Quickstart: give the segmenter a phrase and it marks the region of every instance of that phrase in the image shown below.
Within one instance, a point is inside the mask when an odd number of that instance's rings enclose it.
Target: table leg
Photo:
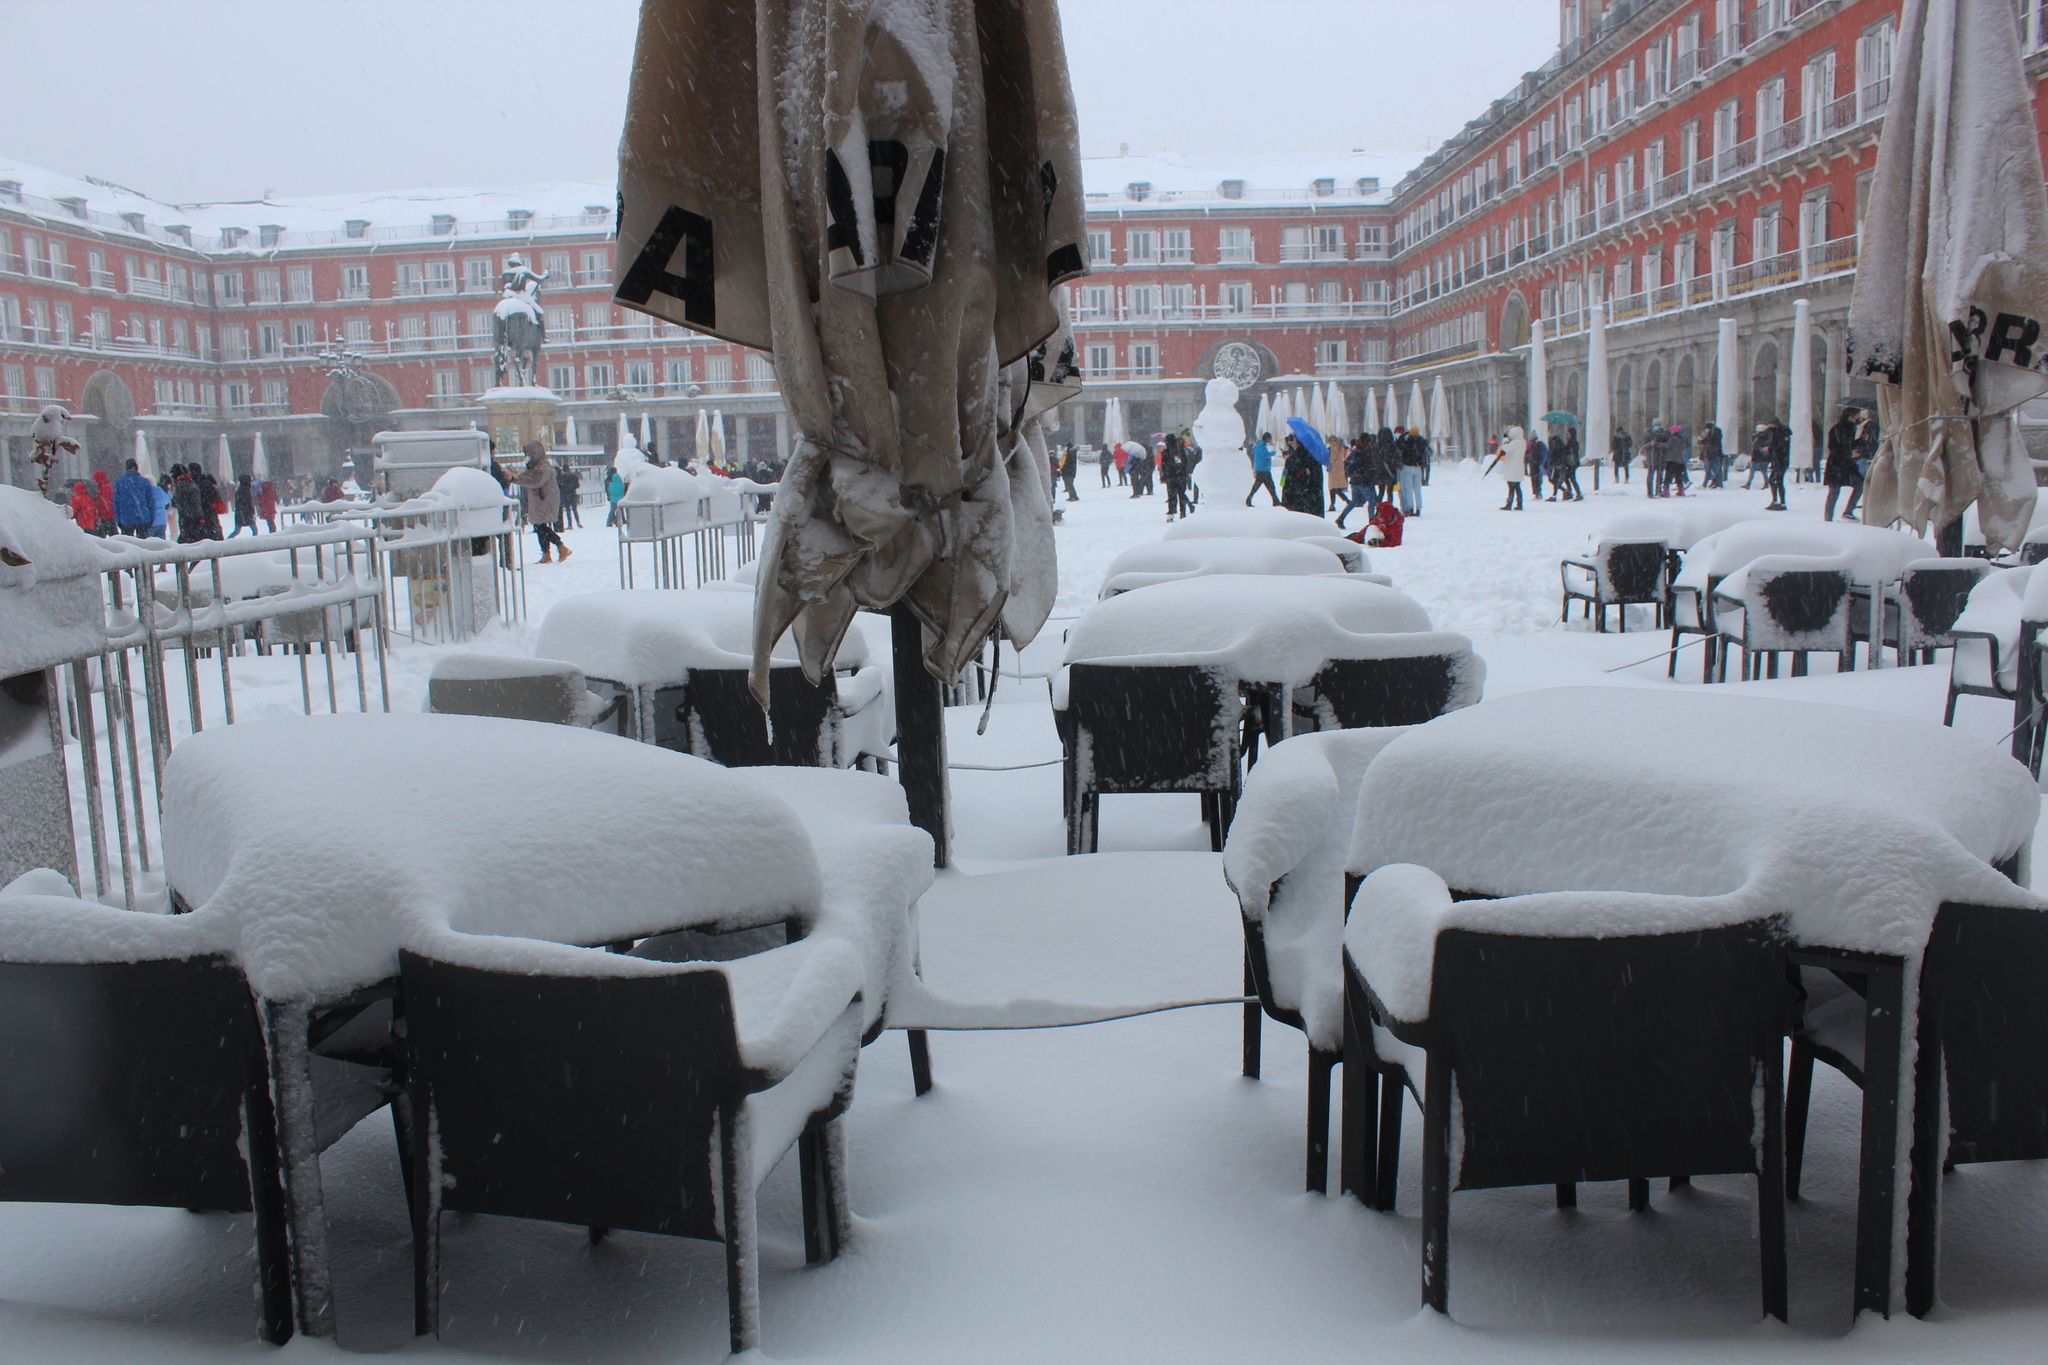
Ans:
[[[286,1218],[291,1232],[291,1261],[300,1334],[311,1337],[334,1337],[336,1330],[326,1252],[324,1204],[317,1147],[315,1105],[310,1072],[309,1013],[304,1006],[265,1002],[264,1011],[276,1104],[275,1117],[281,1160]]]

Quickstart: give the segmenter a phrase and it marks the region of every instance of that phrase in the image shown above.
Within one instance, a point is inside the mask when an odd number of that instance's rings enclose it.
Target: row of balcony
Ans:
[[[1760,0],[1735,29],[1702,37],[1699,47],[1674,54],[1668,77],[1650,76],[1562,129],[1565,155],[1610,136],[1634,119],[1707,75],[1715,68],[1789,34],[1798,21],[1831,0]],[[1411,239],[1396,229],[1394,251],[1407,251],[1483,208],[1560,158],[1557,143],[1547,142],[1523,159],[1518,175],[1514,167],[1505,168],[1499,180],[1484,180],[1472,194],[1458,196],[1448,217],[1425,214],[1420,231]],[[1858,111],[1857,115],[1827,131],[1834,132],[1874,116],[1860,111],[1874,95],[1880,115],[1890,92],[1887,76],[1829,105],[1825,117],[1840,120],[1842,104]],[[1624,12],[1611,4],[1601,34],[1564,46],[1557,66],[1567,65],[1640,6],[1628,6]]]
[[[1278,263],[1317,262],[1383,261],[1389,258],[1388,248],[1382,243],[1365,243],[1328,245],[1284,243],[1277,248]],[[1149,254],[1134,256],[1126,248],[1112,250],[1108,257],[1091,259],[1092,267],[1124,267],[1144,269],[1195,264],[1193,247],[1154,248]],[[1258,261],[1254,247],[1218,247],[1214,263],[1221,265],[1255,265],[1272,263]]]
[[[1401,298],[1393,311],[1395,316],[1470,284],[1517,267],[1670,204],[1705,188],[1734,179],[1850,128],[1880,119],[1889,103],[1890,81],[1885,79],[1821,107],[1809,118],[1791,120],[1764,134],[1700,158],[1697,162],[1563,223],[1555,233],[1538,234],[1451,277]]]
[[[1388,319],[1393,307],[1385,302],[1287,302],[1247,303],[1244,307],[1204,303],[1176,307],[1160,304],[1144,312],[1132,307],[1126,297],[1103,309],[1077,308],[1072,320],[1077,327],[1117,325],[1188,327],[1208,325],[1239,326],[1262,322],[1275,323],[1320,321],[1351,322]]]

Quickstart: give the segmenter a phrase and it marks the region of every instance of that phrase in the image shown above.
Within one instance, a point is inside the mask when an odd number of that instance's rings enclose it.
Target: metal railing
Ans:
[[[757,492],[740,493],[737,515],[714,520],[711,495],[698,500],[686,510],[681,504],[618,502],[617,507],[618,556],[621,589],[637,587],[637,547],[645,546],[649,552],[651,580],[656,588],[687,588],[689,561],[694,558],[697,586],[726,579],[732,567],[742,567],[754,559],[757,552],[756,524],[765,519]],[[732,542],[728,556],[728,536]]]

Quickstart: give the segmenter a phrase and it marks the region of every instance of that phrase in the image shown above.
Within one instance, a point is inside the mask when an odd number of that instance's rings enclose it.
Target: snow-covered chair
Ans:
[[[1585,614],[1596,619],[1596,630],[1604,633],[1607,607],[1617,607],[1621,632],[1626,632],[1626,606],[1633,604],[1653,604],[1659,609],[1656,625],[1661,626],[1665,595],[1668,546],[1662,541],[1603,541],[1589,558],[1566,558],[1560,562],[1563,603],[1561,618],[1568,620],[1571,601],[1583,600]]]
[[[1306,1188],[1319,1194],[1327,1189],[1331,1073],[1343,1044],[1342,985],[1339,958],[1346,903],[1345,859],[1351,840],[1360,783],[1372,758],[1404,728],[1335,730],[1295,736],[1275,746],[1249,774],[1223,853],[1224,876],[1239,900],[1246,945],[1246,995],[1258,997],[1243,1008],[1243,1075],[1260,1076],[1263,1017],[1303,1031],[1309,1047]],[[1403,1083],[1398,1062],[1380,1063],[1376,1056],[1368,1060],[1397,1089]],[[1347,1074],[1347,1085],[1371,1082]]]
[[[1777,677],[1779,652],[1793,653],[1791,676],[1807,674],[1809,653],[1836,653],[1838,672],[1854,669],[1853,600],[1849,575],[1840,568],[1816,566],[1827,561],[1804,555],[1765,555],[1755,560],[1712,592],[1713,616],[1721,645],[1717,678],[1725,682],[1730,651],[1738,646],[1743,652],[1743,679],[1760,678],[1767,662],[1769,676]]]
[[[261,1021],[248,984],[232,959],[200,929],[175,917],[137,914],[78,901],[60,874],[39,870],[0,892],[0,1134],[0,1201],[151,1206],[253,1214],[261,1338],[280,1345],[294,1334],[292,1288],[277,1138]]]
[[[1894,648],[1901,663],[1932,662],[1935,649],[1952,648],[1955,642],[1952,632],[1975,586],[1994,569],[1983,559],[1928,559],[1908,566],[1899,582],[1886,590],[1886,608],[1882,644]]]
[[[1414,725],[1481,700],[1486,668],[1465,636],[1447,632],[1417,632],[1374,637],[1353,656],[1328,660],[1307,688],[1296,689],[1292,699],[1294,732]]]
[[[2019,695],[2018,669],[2020,649],[2022,597],[2035,570],[2031,565],[1990,572],[1971,589],[1965,608],[1949,630],[1954,643],[1943,725],[1953,725],[1957,701],[1960,696],[1980,696],[2015,703]]]
[[[1240,787],[1239,747],[1243,705],[1236,679],[1216,668],[1188,665],[1135,665],[1076,663],[1068,667],[1065,705],[1057,710],[1064,746],[1063,778],[1069,855],[1097,850],[1100,796],[1107,794],[1199,792],[1213,850],[1222,850]]]
[[[843,1184],[844,1144],[836,1121],[850,1100],[860,1037],[860,972],[850,952],[810,953],[791,971],[770,954],[723,965],[661,963],[550,944],[507,950],[496,941],[449,935],[432,955],[402,952],[408,1074],[415,1109],[413,1206],[416,1334],[439,1333],[441,1213],[484,1213],[586,1225],[593,1243],[613,1228],[724,1242],[731,1351],[737,1354],[760,1346],[756,1199],[760,1186],[791,1145],[798,1148],[807,1262],[820,1263],[837,1255],[850,1221]]]
[[[1561,1207],[1575,1203],[1578,1182],[1628,1180],[1631,1209],[1647,1209],[1649,1177],[1748,1173],[1758,1178],[1763,1311],[1783,1321],[1787,1316],[1781,1059],[1790,1003],[1782,922],[1771,919],[1716,925],[1709,918],[1665,932],[1630,933],[1617,894],[1548,897],[1547,904],[1494,915],[1486,898],[1460,900],[1426,868],[1397,864],[1377,868],[1359,888],[1345,936],[1344,973],[1353,1030],[1366,1019],[1423,1054],[1422,1305],[1448,1314],[1450,1201],[1453,1190],[1553,1184]],[[1381,1154],[1398,1145],[1399,1109],[1379,1115]],[[1668,898],[1644,896],[1639,911],[1645,926],[1670,917]],[[1347,1037],[1347,1057],[1367,1044]]]

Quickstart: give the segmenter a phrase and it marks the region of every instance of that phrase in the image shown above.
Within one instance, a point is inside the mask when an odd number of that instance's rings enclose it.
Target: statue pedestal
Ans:
[[[553,448],[554,417],[559,401],[557,395],[547,387],[493,387],[482,394],[480,400],[487,412],[487,423],[494,454],[499,458],[509,458],[518,454],[527,442],[538,440],[544,447]]]

